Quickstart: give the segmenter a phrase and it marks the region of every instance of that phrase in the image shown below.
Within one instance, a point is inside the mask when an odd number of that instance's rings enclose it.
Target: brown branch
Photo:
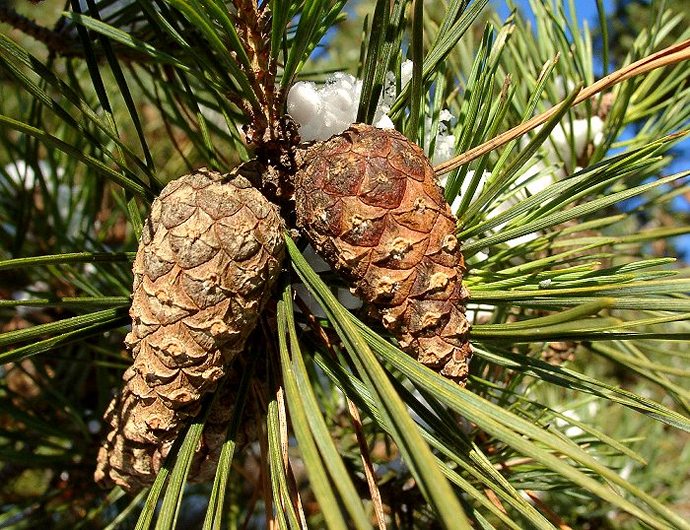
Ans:
[[[499,510],[503,513],[507,515],[507,512],[497,495],[493,490],[486,488],[484,492],[489,501]]]
[[[545,512],[551,521],[557,525],[558,530],[574,530],[568,524],[545,503],[540,499],[536,493],[530,490],[524,490],[525,494],[532,500],[534,504],[538,506],[541,510]]]
[[[370,451],[363,431],[361,419],[359,412],[355,404],[347,397],[348,410],[350,414],[358,443],[362,462],[365,475],[369,489],[379,530],[386,530],[385,516],[381,494],[377,484],[375,474],[370,456]]]
[[[55,29],[45,27],[25,16],[8,7],[0,0],[0,22],[5,23],[40,42],[46,46],[50,53],[67,58],[84,58],[84,50],[80,41],[57,28],[66,26],[59,23]],[[146,63],[150,59],[149,55],[126,46],[113,43],[113,49],[119,60],[129,63]],[[103,50],[100,46],[94,46],[94,52],[99,61],[105,57]],[[59,21],[65,21],[62,17]]]
[[[622,68],[612,73],[589,86],[582,89],[572,103],[571,107],[575,106],[596,94],[606,90],[630,78],[645,74],[653,70],[685,61],[690,59],[690,39],[677,44],[673,45]],[[519,137],[547,121],[561,110],[563,102],[545,112],[452,159],[435,166],[434,171],[439,175],[446,173],[463,165]]]
[[[18,13],[13,9],[9,7],[3,2],[0,5],[0,21],[7,24],[42,43],[52,52],[59,53],[74,49],[75,42],[68,39],[62,33],[40,25],[27,17]]]
[[[278,405],[278,410],[280,437],[280,444],[282,463],[288,483],[288,488],[290,493],[293,506],[300,520],[301,527],[307,529],[307,524],[298,484],[289,458],[288,451],[289,446],[288,439],[288,424],[284,390],[281,386],[276,393],[276,397]],[[282,502],[287,502],[284,498]]]
[[[240,65],[253,89],[258,101],[258,107],[252,108],[251,118],[254,138],[263,138],[265,131],[271,132],[274,119],[272,104],[272,93],[274,81],[271,77],[268,65],[267,43],[271,39],[265,34],[266,24],[266,17],[259,10],[255,0],[232,0],[236,11],[235,21],[240,41],[249,61],[249,68]]]

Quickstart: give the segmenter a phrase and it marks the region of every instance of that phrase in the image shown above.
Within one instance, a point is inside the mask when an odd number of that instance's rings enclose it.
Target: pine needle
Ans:
[[[610,74],[593,84],[580,90],[574,100],[566,106],[573,107],[587,100],[594,95],[604,91],[626,80],[664,67],[682,62],[690,59],[690,39],[671,46],[622,68]],[[541,125],[563,110],[561,104],[527,121],[456,157],[435,166],[434,170],[437,175],[442,175],[468,163],[477,158],[504,145]]]

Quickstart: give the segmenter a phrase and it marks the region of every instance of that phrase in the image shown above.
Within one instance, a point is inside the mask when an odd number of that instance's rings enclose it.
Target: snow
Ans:
[[[37,184],[38,179],[34,170],[26,161],[21,159],[7,165],[3,168],[3,172],[16,184],[26,189],[32,189]],[[39,171],[44,175],[50,173],[50,166],[43,160],[38,162]],[[50,186],[50,181],[47,181],[47,185]]]
[[[576,164],[579,158],[585,156],[587,148],[591,144],[596,147],[603,141],[604,122],[597,115],[587,119],[565,120],[554,128],[547,140],[543,143],[539,152],[523,170],[522,174],[517,178],[513,186],[522,190],[505,201],[499,204],[488,213],[487,218],[492,218],[518,203],[525,194],[534,195],[542,191],[559,179],[565,177],[568,171],[575,172],[582,168]],[[538,237],[538,233],[531,233],[505,242],[512,248],[530,242]],[[469,171],[460,193],[464,193],[473,173]],[[481,191],[488,177],[485,173],[480,180],[477,192]],[[525,135],[520,142],[520,147],[525,148],[530,139]],[[451,207],[455,211],[459,205],[460,201],[456,199]],[[504,228],[503,223],[493,230],[497,232]],[[542,127],[537,127],[532,134],[536,134]]]
[[[591,142],[595,147],[602,143],[603,139],[604,122],[599,116],[594,116],[590,118],[576,119],[571,121],[565,120],[554,128],[542,146],[545,164],[554,165],[563,162],[570,168],[574,167],[577,163],[577,159],[585,155],[587,147]],[[521,139],[521,147],[525,147],[530,140],[526,136]],[[541,126],[534,129],[533,134],[539,133]]]
[[[583,421],[579,414],[571,410],[567,410],[562,413],[564,417],[557,417],[554,422],[557,427],[561,429],[565,427],[564,433],[567,437],[572,438],[582,435],[585,432],[582,429],[575,425],[571,425],[565,417],[579,422]]]
[[[575,83],[570,79],[564,80],[563,76],[559,75],[554,79],[555,95],[558,100],[562,100],[566,98],[567,95],[575,89]]]
[[[465,315],[468,321],[473,324],[484,323],[488,321],[493,314],[495,307],[487,305],[481,305],[469,303],[466,309]]]
[[[74,204],[79,198],[80,191],[78,186],[73,186],[60,182],[65,176],[65,170],[61,167],[53,167],[45,160],[39,160],[36,165],[38,173],[34,170],[34,166],[28,164],[25,160],[19,159],[5,166],[0,172],[0,181],[11,181],[15,187],[28,191],[45,186],[45,192],[54,197],[57,208],[57,212],[65,224],[65,234],[69,237],[76,237],[86,228],[87,222],[83,217],[82,212],[73,208]],[[4,227],[9,233],[13,233],[14,228],[12,224],[5,222]]]
[[[401,87],[403,88],[411,81],[413,73],[413,62],[410,60],[405,60],[401,65]]]
[[[323,86],[318,86],[312,82],[299,82],[294,84],[288,94],[287,103],[288,113],[293,117],[300,127],[300,135],[303,141],[325,140],[336,134],[340,134],[356,121],[357,112],[362,88],[362,81],[349,74],[339,72],[332,75]]]
[[[305,81],[295,83],[288,92],[287,103],[288,114],[298,123],[302,141],[306,142],[326,140],[334,135],[340,134],[356,121],[362,88],[362,81],[347,73],[337,72],[329,77],[323,85],[319,86],[312,82]],[[435,165],[453,157],[455,153],[455,136],[448,133],[455,118],[447,109],[443,109],[440,114],[439,132],[436,136],[435,149],[431,159]],[[393,104],[398,94],[396,88],[396,77],[392,72],[388,72],[375,112],[373,126],[383,129],[394,129],[394,124],[389,115]],[[407,60],[401,64],[400,79],[402,89],[412,78],[412,61]],[[432,119],[427,118],[426,123],[425,145],[429,146],[431,142],[430,132]]]
[[[395,128],[394,124],[390,118],[387,114],[382,114],[380,118],[373,123],[374,126],[381,129],[393,129]]]
[[[37,281],[27,286],[22,290],[13,291],[11,295],[13,300],[18,301],[24,301],[39,298],[49,292],[49,285],[43,281]],[[40,312],[42,308],[35,306],[24,306],[20,305],[15,308],[16,315],[23,318],[35,313]]]
[[[439,123],[438,132],[435,139],[435,143],[434,152],[431,158],[434,165],[447,161],[455,156],[455,143],[456,139],[454,135],[449,132],[456,117],[447,109],[442,109],[439,114]],[[430,147],[431,141],[431,132],[432,120],[426,117],[425,124],[425,145]]]

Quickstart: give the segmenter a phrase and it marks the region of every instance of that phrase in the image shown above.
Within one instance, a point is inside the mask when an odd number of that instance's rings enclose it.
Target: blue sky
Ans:
[[[596,0],[579,0],[575,2],[577,11],[577,18],[581,20],[586,19],[589,21],[595,21],[597,16],[596,4]],[[493,0],[492,3],[502,17],[504,17],[508,15],[510,11],[505,0]],[[530,12],[528,0],[515,0],[514,3],[519,7],[523,8],[523,12],[527,14]],[[614,0],[604,0],[603,4],[605,9],[609,11],[613,9],[615,4]]]

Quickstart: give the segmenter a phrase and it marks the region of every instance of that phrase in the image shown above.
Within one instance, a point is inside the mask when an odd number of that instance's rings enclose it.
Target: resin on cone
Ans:
[[[398,340],[401,348],[429,367],[460,383],[466,380],[471,351],[468,339],[469,325],[464,314],[468,294],[462,283],[465,268],[459,242],[455,235],[456,221],[435,178],[432,166],[422,150],[397,131],[379,129],[365,124],[355,124],[343,133],[311,148],[295,178],[295,193],[297,222],[321,257],[350,282],[354,292],[375,309],[384,325]]]
[[[104,418],[110,429],[98,455],[96,480],[107,484],[113,482],[131,491],[152,483],[169,449],[182,428],[200,413],[203,397],[214,390],[227,373],[227,365],[242,351],[277,278],[284,254],[283,225],[276,209],[237,170],[229,176],[202,169],[169,183],[154,202],[143,231],[134,265],[133,303],[131,307],[132,329],[124,341],[132,353],[133,363],[123,375],[125,389],[112,402]],[[207,442],[210,430],[204,432]]]

